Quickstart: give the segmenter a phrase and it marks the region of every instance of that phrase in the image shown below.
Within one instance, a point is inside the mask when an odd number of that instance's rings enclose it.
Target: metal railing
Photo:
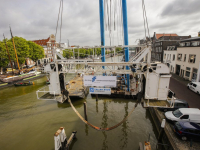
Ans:
[[[49,91],[49,87],[47,86],[44,87],[36,91],[37,99],[46,100],[56,100],[56,92],[59,90],[53,91]],[[52,98],[48,98],[42,97],[46,94],[47,94],[49,93],[53,93],[53,94],[49,94],[50,95],[52,96]],[[42,96],[39,95],[42,93]]]

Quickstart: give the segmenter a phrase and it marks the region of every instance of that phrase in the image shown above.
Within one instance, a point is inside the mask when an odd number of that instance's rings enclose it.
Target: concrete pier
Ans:
[[[166,150],[168,146],[167,145],[171,146],[173,150],[195,150],[200,149],[200,143],[198,142],[193,142],[192,147],[190,147],[190,141],[183,141],[174,133],[173,129],[173,125],[167,122],[164,129],[164,133],[165,132],[163,137],[162,139],[162,143],[164,144],[168,144],[165,146]],[[158,132],[160,131],[162,119],[164,119],[165,118],[164,113],[160,111],[156,108],[150,107],[152,108],[148,108],[149,111],[155,124],[156,128]]]

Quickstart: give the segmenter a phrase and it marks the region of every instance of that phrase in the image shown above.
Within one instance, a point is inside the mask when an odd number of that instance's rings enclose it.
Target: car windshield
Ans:
[[[183,129],[182,128],[179,122],[176,122],[175,125],[178,129],[179,130]]]
[[[176,117],[178,118],[183,115],[179,110],[179,109],[176,110],[171,113]]]

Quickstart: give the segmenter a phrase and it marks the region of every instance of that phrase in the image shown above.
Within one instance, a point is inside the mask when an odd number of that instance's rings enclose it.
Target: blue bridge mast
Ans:
[[[100,18],[100,24],[101,38],[101,46],[105,46],[105,41],[104,26],[104,4],[103,0],[99,0],[99,4]],[[102,48],[101,51],[101,58],[102,62],[105,62],[105,48]],[[104,69],[104,66],[103,67]]]
[[[129,45],[128,38],[128,26],[127,11],[127,5],[126,0],[122,0],[122,5],[123,19],[124,36],[124,45]],[[128,62],[129,60],[129,49],[127,46],[125,49],[125,62]],[[127,76],[127,85],[128,89],[126,90],[130,91],[129,86],[129,79],[130,77],[128,73]],[[129,70],[129,68],[130,67],[126,66],[126,69]]]

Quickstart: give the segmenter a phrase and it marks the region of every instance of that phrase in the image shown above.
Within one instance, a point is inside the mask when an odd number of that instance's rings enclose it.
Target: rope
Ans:
[[[61,3],[62,0],[60,0],[60,3],[58,16],[56,29],[55,37],[56,39],[58,25],[60,13]]]
[[[60,44],[61,42],[61,34],[62,24],[62,20],[63,8],[63,0],[62,0],[62,4],[61,15],[61,19],[60,32]]]
[[[150,36],[148,24],[148,22],[146,14],[145,3],[143,4],[144,6],[145,15],[147,27],[149,37],[149,41],[150,39],[151,41]],[[143,0],[143,1],[144,1],[145,0]]]
[[[145,40],[146,38],[146,24],[144,12],[144,1],[142,0],[142,4],[143,16],[144,24],[145,36]]]
[[[147,17],[146,12],[144,0],[142,0],[142,4],[143,14],[144,23],[145,35],[145,40],[146,38],[146,29],[148,32],[149,39],[151,42],[149,30]],[[146,39],[146,41],[147,41],[147,40]]]
[[[107,128],[103,128],[95,126],[90,123],[83,118],[73,105],[69,97],[68,98],[68,102],[69,102],[71,106],[74,111],[83,122],[91,127],[96,130],[101,131],[108,131],[112,130],[116,128],[126,121],[135,109],[137,107],[138,103],[139,102],[137,102],[131,111],[122,121],[115,125],[111,127]]]

